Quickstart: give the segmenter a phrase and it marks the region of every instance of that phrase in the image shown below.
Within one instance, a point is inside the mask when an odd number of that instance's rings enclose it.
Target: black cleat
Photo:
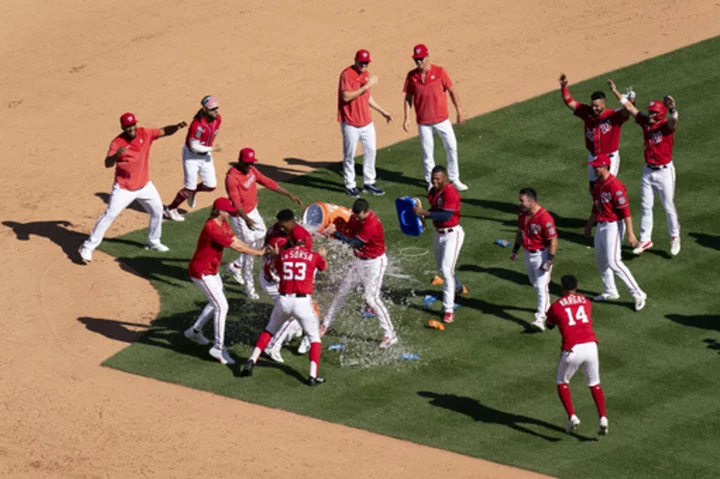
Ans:
[[[385,191],[374,185],[376,184],[373,184],[369,185],[364,185],[363,191],[374,195],[377,196],[381,196],[385,194]]]
[[[360,197],[360,193],[357,187],[349,188],[346,187],[345,190],[346,194],[352,197],[356,197],[354,198]]]
[[[250,359],[248,359],[245,363],[241,371],[240,376],[243,377],[251,377],[253,374],[254,362]]]
[[[319,377],[308,377],[308,385],[311,386],[317,386],[322,384],[325,382],[325,378],[321,377],[317,376]]]

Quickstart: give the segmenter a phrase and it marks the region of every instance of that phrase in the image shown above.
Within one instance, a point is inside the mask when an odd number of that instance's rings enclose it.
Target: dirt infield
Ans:
[[[613,0],[590,7],[572,1],[450,1],[438,11],[439,2],[416,0],[409,12],[406,3],[377,1],[355,6],[335,1],[241,3],[227,0],[212,3],[158,0],[25,2],[6,1],[0,23],[3,66],[0,76],[3,187],[0,191],[0,243],[4,252],[0,286],[3,334],[0,350],[0,477],[222,477],[295,475],[299,477],[354,476],[413,477],[540,477],[532,473],[135,376],[100,367],[102,361],[134,340],[157,314],[160,299],[148,283],[98,251],[90,267],[73,263],[77,248],[102,212],[113,174],[103,168],[104,155],[123,111],[134,111],[143,125],[160,126],[190,118],[203,94],[217,95],[225,121],[218,141],[226,150],[215,157],[219,173],[240,147],[254,146],[262,162],[286,166],[289,174],[304,171],[316,163],[340,160],[340,132],[335,120],[337,77],[358,48],[369,48],[375,60],[370,69],[381,78],[373,96],[397,117],[394,125],[377,124],[379,147],[408,137],[401,131],[402,79],[411,66],[410,51],[415,42],[427,43],[434,61],[448,68],[470,117],[556,88],[560,70],[574,82],[720,34],[720,2],[696,0],[655,2],[651,11],[642,0]],[[167,203],[182,183],[181,135],[157,141],[151,154],[151,177]],[[126,210],[108,232],[113,236],[147,225],[147,214]],[[199,196],[199,207],[206,206],[211,196]],[[285,158],[304,160],[287,164]]]

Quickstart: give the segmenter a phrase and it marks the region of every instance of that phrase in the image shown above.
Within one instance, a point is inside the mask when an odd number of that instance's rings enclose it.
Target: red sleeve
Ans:
[[[552,326],[557,325],[556,317],[555,312],[555,304],[553,304],[548,311],[546,317],[546,324]]]
[[[412,90],[412,84],[411,80],[412,74],[414,72],[410,71],[406,77],[405,82],[403,88],[403,92],[405,93],[414,94]]]
[[[453,188],[446,191],[444,197],[445,195],[444,201],[443,210],[447,210],[458,211],[460,208],[460,201],[461,199],[459,193]]]
[[[346,69],[341,73],[340,80],[340,84],[339,89],[341,92],[344,91],[351,91],[352,86],[350,81],[348,77],[348,70]]]
[[[222,122],[222,117],[219,113],[216,121],[218,122],[217,124],[217,128],[219,128],[221,126]]]
[[[323,271],[327,268],[327,261],[318,254],[316,252],[314,255],[316,259],[315,260],[315,264],[318,270]]]
[[[592,114],[592,109],[589,105],[585,104],[579,103],[577,107],[575,109],[573,114],[579,117],[584,119]]]
[[[163,136],[163,129],[151,128],[147,128],[149,129],[146,129],[148,136],[153,140],[154,140]]]
[[[111,143],[108,150],[107,157],[112,156],[116,153],[119,147],[117,140],[117,138],[114,138],[111,142]]]
[[[257,168],[253,167],[254,173],[256,177],[257,182],[263,186],[273,191],[277,190],[278,183],[262,174]]]
[[[626,192],[624,188],[620,187],[613,191],[613,206],[616,214],[621,220],[627,217],[631,217],[628,198]]]
[[[232,244],[234,239],[234,235],[229,231],[225,230],[217,225],[214,221],[208,223],[207,231],[212,241],[218,243],[224,247],[228,247]]]
[[[550,240],[558,237],[558,235],[554,221],[553,217],[552,217],[548,211],[544,216],[543,220],[543,229],[545,233],[545,239]]]
[[[444,91],[445,90],[447,90],[453,86],[453,83],[447,72],[444,68],[441,68],[442,73],[441,74],[441,79]]]
[[[239,192],[240,188],[238,182],[228,173],[226,176],[225,182],[226,192],[231,200],[234,206],[239,210],[241,207],[241,200]]]
[[[194,119],[191,124],[188,133],[188,138],[190,138],[198,140],[201,138],[202,132],[198,130],[201,128],[200,122]]]

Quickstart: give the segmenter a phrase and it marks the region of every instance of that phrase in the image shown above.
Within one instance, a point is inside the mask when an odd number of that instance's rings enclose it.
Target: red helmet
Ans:
[[[656,112],[658,116],[658,120],[664,120],[666,115],[667,110],[662,100],[652,100],[648,107],[648,112]]]

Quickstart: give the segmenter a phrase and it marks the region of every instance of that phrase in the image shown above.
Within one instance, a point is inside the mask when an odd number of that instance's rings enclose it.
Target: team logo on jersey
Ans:
[[[603,134],[607,134],[612,128],[610,121],[604,121],[600,123],[599,128],[602,133]]]
[[[626,199],[624,197],[620,197],[618,200],[618,202],[620,205],[624,205],[626,203]]]
[[[662,134],[660,131],[656,131],[655,133],[654,131],[650,139],[652,143],[657,144],[661,143],[662,139]]]
[[[618,191],[617,190],[616,195],[619,197],[623,195],[623,192],[622,191]]]
[[[535,235],[539,234],[541,230],[541,226],[537,224],[530,224],[530,229],[529,227],[530,233],[531,235]]]
[[[549,222],[546,224],[546,228],[551,228],[552,226],[552,222]]]
[[[551,227],[549,227],[548,230],[548,234],[552,236],[554,236],[556,233],[555,228]]]
[[[443,203],[444,203],[442,198],[438,198],[437,201],[437,205],[440,209],[441,208],[443,207]]]
[[[604,203],[610,203],[612,200],[612,193],[606,192],[602,192],[601,195],[601,202]]]

